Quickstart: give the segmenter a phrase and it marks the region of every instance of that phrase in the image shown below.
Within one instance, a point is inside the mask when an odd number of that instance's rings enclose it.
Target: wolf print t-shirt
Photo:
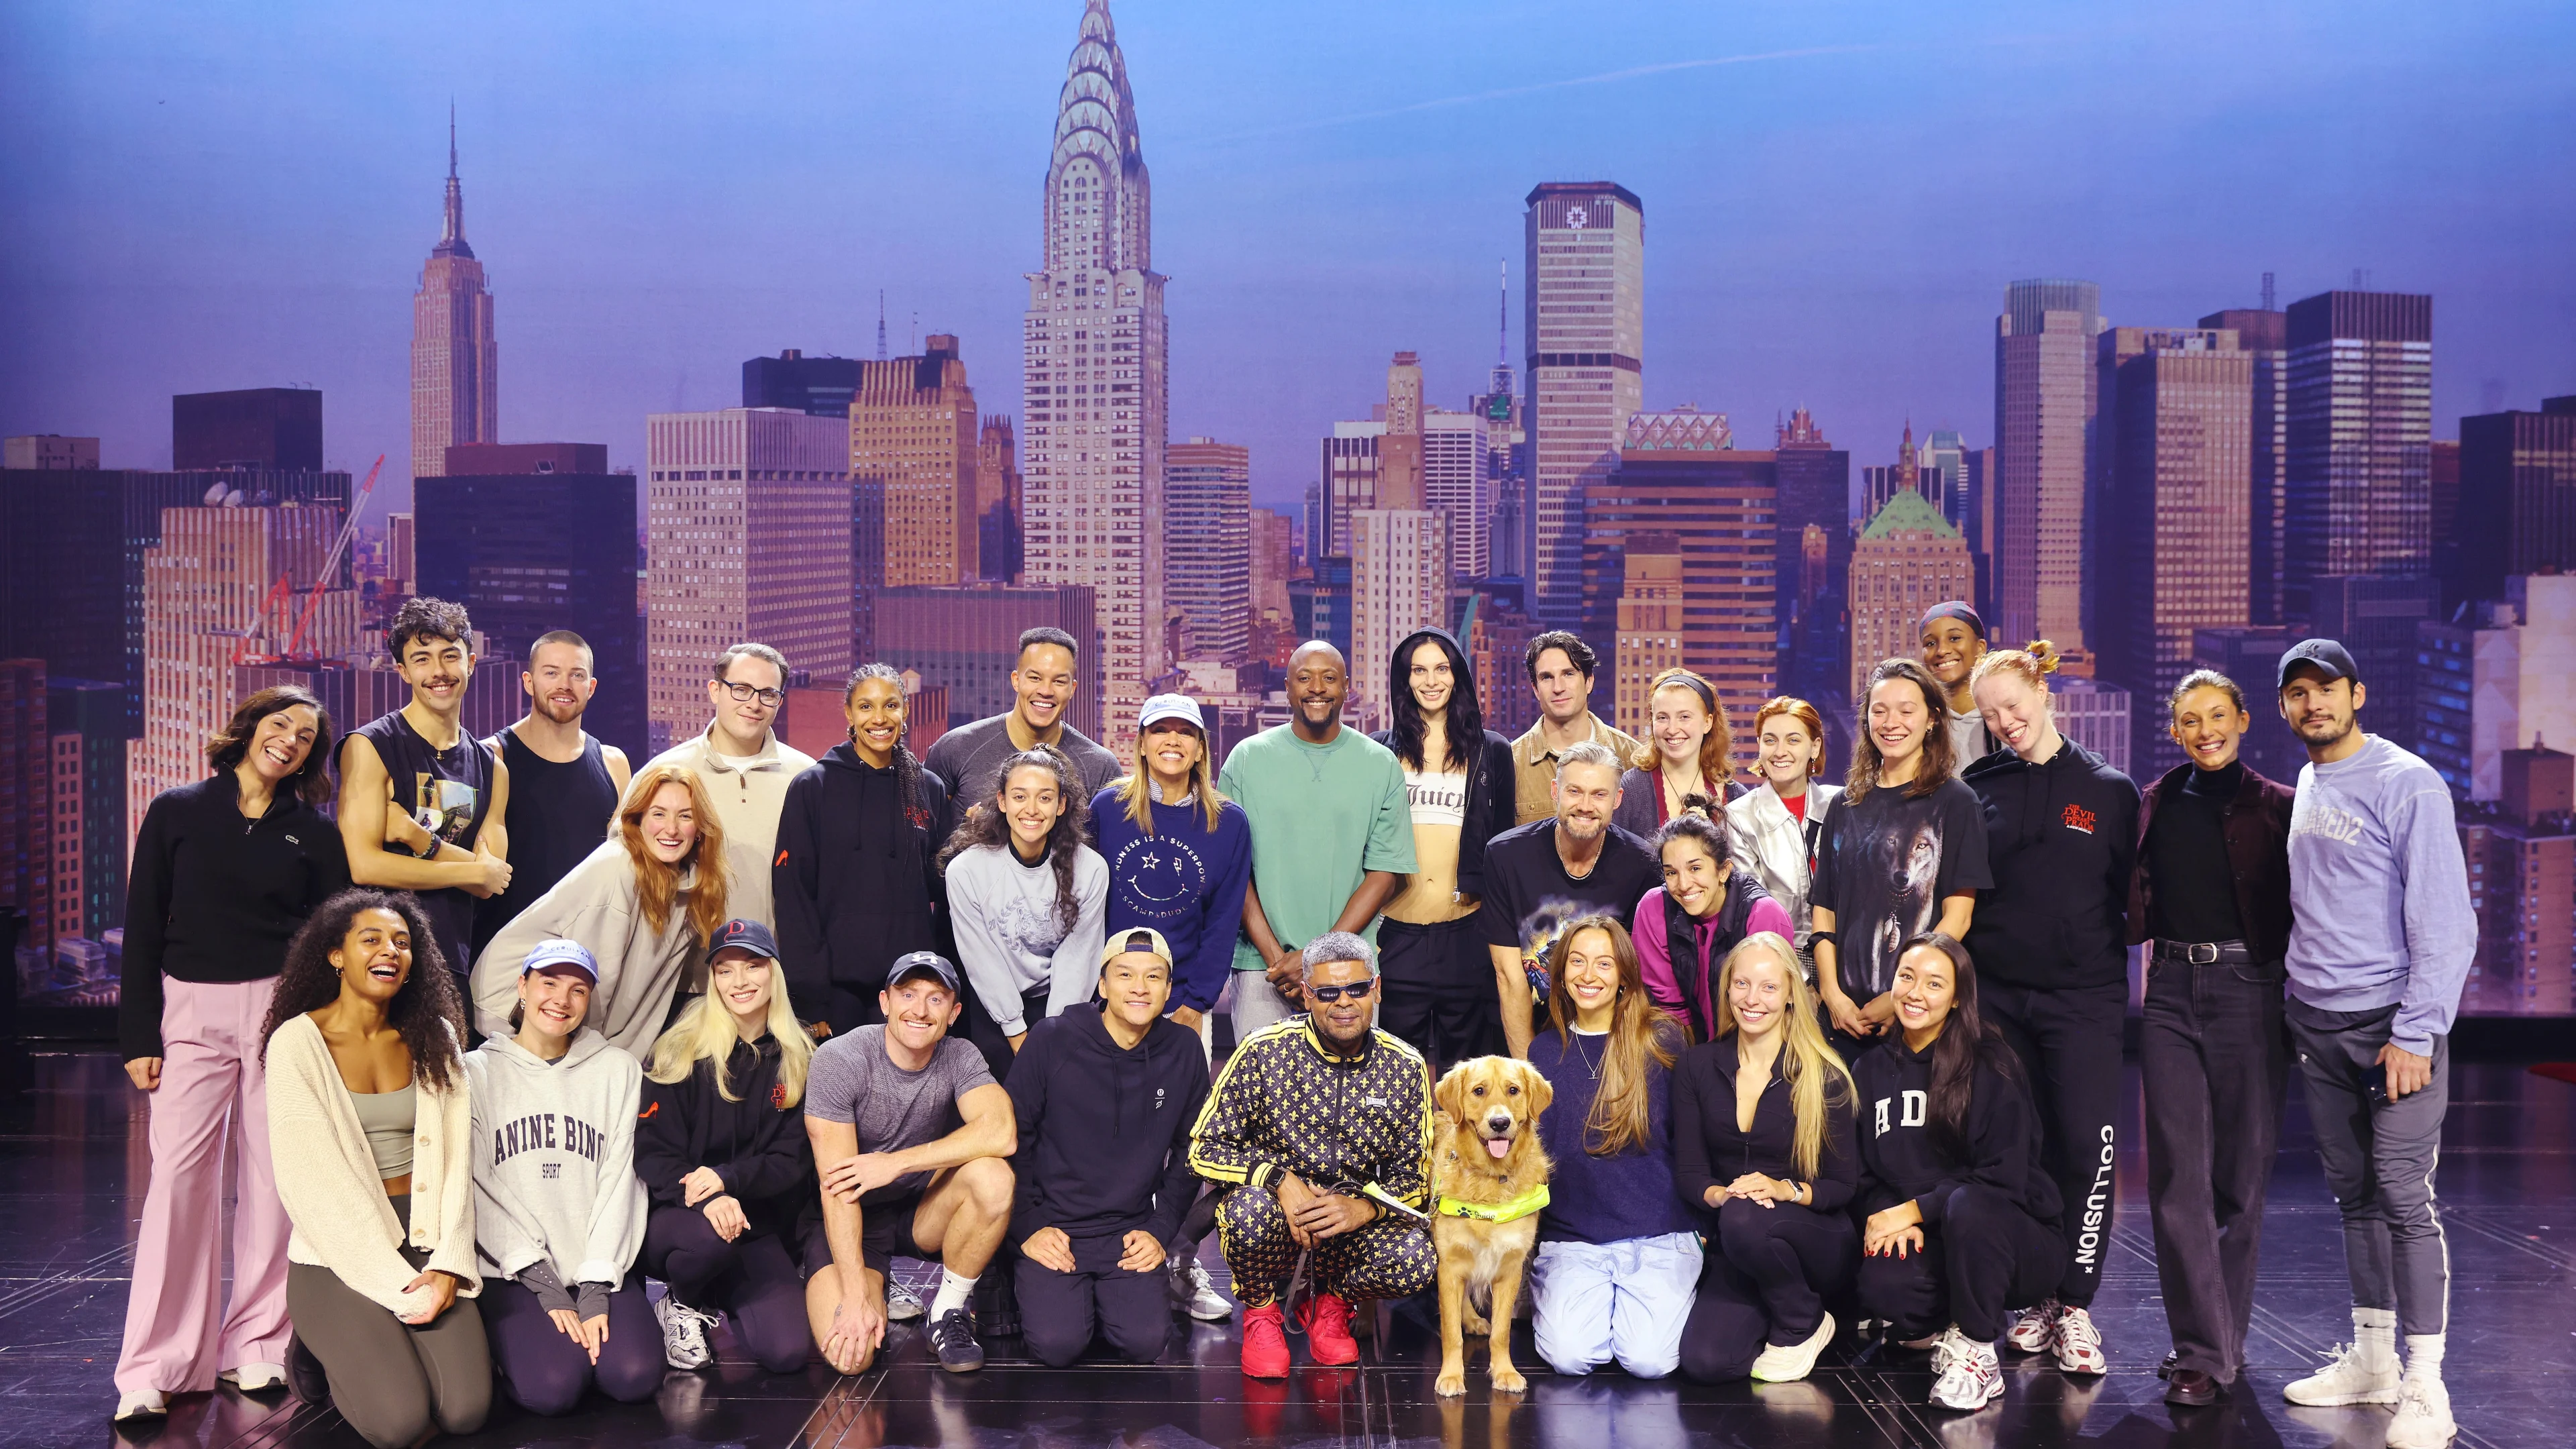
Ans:
[[[1910,797],[1903,786],[1874,788],[1858,800],[1845,793],[1828,815],[1810,896],[1811,907],[1832,910],[1842,989],[1855,1003],[1864,1004],[1888,990],[1903,941],[1938,924],[1943,897],[1992,886],[1980,803],[1972,788],[1953,778],[1924,798]]]

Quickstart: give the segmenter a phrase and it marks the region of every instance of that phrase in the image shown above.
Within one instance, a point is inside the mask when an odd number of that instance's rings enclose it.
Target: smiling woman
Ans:
[[[982,1012],[967,1018],[968,1036],[984,1054],[996,1079],[1004,1079],[1030,1025],[1088,1000],[1097,979],[1108,889],[1108,866],[1083,840],[1088,812],[1072,765],[1053,750],[1043,747],[1012,754],[1001,763],[994,797],[967,817],[944,850],[948,895],[960,962]]]

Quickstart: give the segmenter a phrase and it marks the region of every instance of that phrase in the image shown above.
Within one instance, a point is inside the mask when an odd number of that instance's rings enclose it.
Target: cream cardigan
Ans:
[[[266,1058],[267,1114],[276,1189],[292,1225],[288,1261],[328,1269],[350,1288],[397,1315],[420,1310],[424,1297],[403,1292],[418,1273],[398,1251],[405,1246],[429,1251],[428,1267],[457,1276],[459,1296],[475,1296],[481,1284],[476,1261],[467,1077],[460,1063],[446,1092],[419,1087],[408,1243],[379,1177],[352,1099],[321,1033],[309,1016],[298,1015],[280,1026],[268,1043]]]

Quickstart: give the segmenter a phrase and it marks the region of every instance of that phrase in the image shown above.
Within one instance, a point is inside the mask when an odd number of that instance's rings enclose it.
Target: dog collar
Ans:
[[[1548,1205],[1550,1199],[1548,1187],[1541,1185],[1526,1193],[1501,1204],[1470,1203],[1445,1195],[1436,1199],[1437,1216],[1484,1220],[1498,1224],[1511,1222],[1532,1215]]]

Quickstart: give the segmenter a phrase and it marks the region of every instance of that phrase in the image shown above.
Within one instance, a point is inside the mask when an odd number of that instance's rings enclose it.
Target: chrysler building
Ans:
[[[1106,0],[1088,0],[1061,94],[1044,200],[1044,270],[1027,274],[1030,291],[1025,321],[1024,580],[1031,584],[1081,584],[1093,587],[1101,637],[1084,659],[1086,682],[1101,691],[1105,744],[1123,754],[1149,681],[1162,671],[1163,562],[1160,542],[1168,397],[1164,278],[1150,266],[1150,182],[1141,151],[1135,106]]]

